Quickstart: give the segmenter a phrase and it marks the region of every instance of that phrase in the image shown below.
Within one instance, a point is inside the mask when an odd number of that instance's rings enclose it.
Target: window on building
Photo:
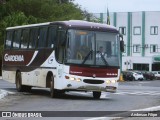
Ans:
[[[149,71],[149,64],[143,64],[137,63],[133,63],[133,70],[138,70],[145,71]]]
[[[126,35],[126,27],[119,27],[119,32],[124,35]]]
[[[152,71],[159,71],[160,69],[160,64],[158,63],[153,63],[152,66]]]
[[[150,45],[150,52],[153,53],[158,52],[158,45]]]
[[[141,35],[141,27],[140,26],[136,26],[135,28],[134,26],[133,34],[136,35]]]
[[[158,26],[151,26],[150,29],[150,34],[153,35],[158,35]]]
[[[136,53],[140,53],[140,45],[138,44],[134,45],[133,46],[133,52]]]

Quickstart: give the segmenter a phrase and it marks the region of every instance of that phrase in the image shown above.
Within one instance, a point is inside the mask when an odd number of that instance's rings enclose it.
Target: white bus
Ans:
[[[116,92],[118,85],[117,80],[119,80],[120,74],[120,43],[124,43],[120,41],[120,37],[119,32],[116,28],[109,25],[104,24],[81,21],[72,20],[70,21],[61,21],[45,23],[28,25],[12,27],[6,28],[6,36],[3,55],[2,72],[2,77],[3,79],[16,84],[16,89],[19,91],[29,91],[33,87],[39,87],[50,88],[51,97],[55,97],[62,92],[69,91],[88,91],[93,92],[93,98],[99,99],[102,91],[109,92]]]

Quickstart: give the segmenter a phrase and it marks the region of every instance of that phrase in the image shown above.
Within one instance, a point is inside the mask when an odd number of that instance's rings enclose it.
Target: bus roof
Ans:
[[[116,27],[110,25],[99,23],[90,22],[86,21],[78,20],[70,20],[68,21],[60,21],[50,22],[35,24],[25,25],[21,26],[11,27],[6,28],[6,30],[9,30],[21,28],[34,27],[39,26],[50,25],[54,25],[59,24],[63,25],[68,28],[78,28],[83,29],[100,30],[107,31],[105,30],[109,31],[108,30],[116,32],[118,32],[118,29],[117,31]]]

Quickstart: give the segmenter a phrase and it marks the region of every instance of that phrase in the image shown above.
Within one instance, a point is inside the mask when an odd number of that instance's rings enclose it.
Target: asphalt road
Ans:
[[[119,83],[119,88],[117,93],[102,93],[101,99],[97,100],[93,99],[92,94],[93,93],[87,92],[88,93],[82,92],[67,92],[66,94],[62,94],[60,97],[56,98],[50,98],[49,89],[35,88],[32,89],[31,93],[21,92],[23,93],[18,93],[15,88],[15,85],[2,80],[0,80],[0,89],[6,90],[9,91],[9,95],[4,98],[0,100],[0,111],[115,111],[115,113],[118,111],[124,111],[137,110],[151,107],[156,106],[160,106],[160,80],[146,81],[141,81],[123,82]],[[75,118],[71,118],[71,120],[73,119]],[[81,119],[83,118],[78,118]]]

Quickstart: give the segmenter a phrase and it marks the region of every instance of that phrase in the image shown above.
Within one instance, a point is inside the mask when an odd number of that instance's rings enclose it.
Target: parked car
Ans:
[[[142,72],[142,73],[144,77],[144,79],[148,80],[152,80],[155,79],[155,74],[152,72]]]
[[[156,80],[160,79],[160,72],[159,71],[155,71],[153,72],[155,76],[155,79],[158,79]]]
[[[131,71],[124,71],[122,72],[123,74],[123,79],[126,81],[141,80],[144,80],[144,77],[142,73],[141,72]]]
[[[142,73],[140,72],[132,72],[133,76],[133,80],[142,80],[140,81],[144,80],[144,77]]]
[[[131,71],[124,71],[122,72],[123,76],[123,79],[126,81],[132,81],[133,79],[133,75]]]

